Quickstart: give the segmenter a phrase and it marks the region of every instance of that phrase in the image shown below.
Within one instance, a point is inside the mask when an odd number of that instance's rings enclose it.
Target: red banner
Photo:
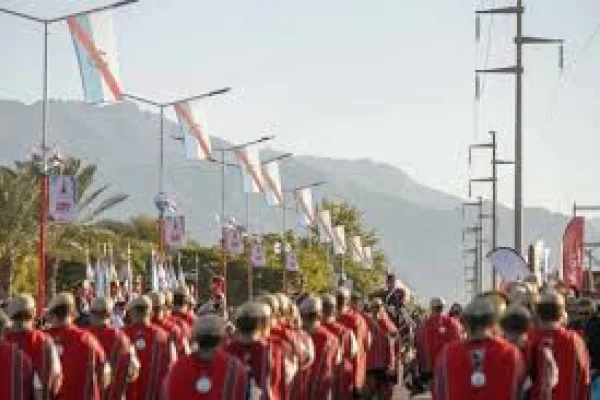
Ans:
[[[583,277],[584,236],[584,217],[573,217],[567,225],[563,238],[563,277],[565,282],[568,286],[580,289],[582,285]]]

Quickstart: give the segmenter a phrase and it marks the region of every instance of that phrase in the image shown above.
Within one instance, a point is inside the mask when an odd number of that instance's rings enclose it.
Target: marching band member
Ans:
[[[229,354],[221,348],[224,337],[226,325],[222,318],[213,314],[204,314],[197,318],[193,328],[192,335],[196,350],[191,354],[183,357],[177,361],[169,373],[164,386],[165,400],[247,400],[248,396],[249,379],[246,367],[234,356]]]
[[[178,325],[167,317],[166,296],[163,292],[156,292],[148,294],[152,302],[152,314],[151,323],[163,329],[168,334],[171,341],[175,346],[179,355],[185,355],[190,353],[190,349],[188,341],[181,329]]]
[[[35,301],[31,295],[24,294],[14,296],[10,301],[8,307],[8,313],[12,321],[11,330],[5,334],[6,341],[13,343],[29,357],[32,363],[34,370],[41,381],[43,399],[48,399],[57,394],[62,380],[62,370],[59,357],[58,352],[51,337],[46,333],[40,330],[34,329],[34,320],[36,313]]]
[[[110,383],[111,369],[101,345],[92,334],[75,326],[76,311],[74,297],[69,293],[60,293],[53,298],[48,306],[48,316],[51,326],[47,331],[53,339],[59,353],[62,366],[63,376],[62,384],[57,395],[57,399],[64,400],[99,400],[103,391]]]

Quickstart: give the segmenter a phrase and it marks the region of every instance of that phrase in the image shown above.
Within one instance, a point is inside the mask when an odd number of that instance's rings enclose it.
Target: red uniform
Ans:
[[[532,400],[551,398],[565,400],[583,400],[589,398],[590,375],[589,370],[589,357],[584,343],[580,336],[575,332],[561,327],[555,330],[544,330],[536,329],[531,332],[530,337],[533,349],[535,370],[534,384],[530,392]],[[558,384],[552,388],[548,381],[547,368],[541,367],[543,363],[543,354],[544,348],[550,349],[558,368]]]
[[[112,378],[110,386],[106,389],[103,395],[103,399],[108,400],[122,400],[124,394],[127,386],[127,378],[131,360],[130,352],[131,342],[125,333],[113,327],[90,327],[89,330],[96,338],[102,346],[110,364],[112,371]]]
[[[306,388],[306,399],[329,399],[333,396],[334,390],[334,373],[342,361],[340,343],[338,339],[325,328],[319,324],[309,333],[313,341],[315,350],[315,360],[307,373],[302,373],[305,377],[303,384]]]
[[[99,400],[101,393],[100,385],[104,380],[106,357],[102,347],[91,333],[74,326],[49,328],[48,332],[54,341],[59,353],[62,366],[63,380],[56,399],[63,400]]]
[[[200,360],[194,355],[185,356],[177,361],[169,373],[165,382],[165,400],[246,400],[248,395],[248,375],[245,366],[235,357],[222,350],[217,350],[212,360],[207,362]]]
[[[343,353],[342,356],[342,361],[337,370],[334,378],[335,384],[334,392],[337,399],[348,399],[352,398],[353,388],[353,360],[357,354],[357,344],[353,332],[348,328],[335,321],[322,322],[322,326],[337,337],[340,341],[340,345]]]
[[[127,335],[134,346],[140,363],[140,370],[138,379],[129,385],[127,391],[127,400],[154,400],[160,398],[160,388],[162,387],[164,379],[176,358],[172,345],[169,340],[166,332],[154,325],[133,324],[126,327],[124,331]]]
[[[461,326],[451,317],[441,314],[433,314],[426,318],[421,324],[416,336],[416,342],[418,362],[421,371],[425,373],[432,373],[436,364],[436,359],[446,344],[460,339]]]
[[[52,362],[54,349],[54,345],[50,336],[44,332],[37,330],[24,330],[26,331],[10,332],[6,333],[5,340],[14,344],[30,358],[33,368],[40,379],[43,387],[43,399],[49,398],[50,391],[49,382],[52,372]],[[54,367],[60,367],[59,365]]]
[[[438,356],[434,377],[433,400],[466,400],[517,399],[525,376],[524,363],[520,351],[513,345],[499,338],[491,338],[478,341],[456,341],[447,345]]]
[[[183,314],[177,314],[173,312],[169,317],[169,320],[177,325],[186,339],[191,339],[192,328],[192,324],[189,323],[188,320],[183,317]]]
[[[345,326],[353,331],[357,341],[358,347],[358,353],[353,362],[354,386],[357,390],[361,390],[364,388],[366,379],[366,371],[367,351],[369,347],[369,337],[370,335],[367,323],[362,315],[351,309],[341,314],[338,318],[338,322]]]
[[[33,392],[33,368],[31,362],[25,353],[20,350],[13,343],[0,342],[0,379],[0,399],[5,400],[31,400]]]
[[[178,354],[182,356],[189,352],[189,347],[187,344],[187,339],[181,329],[176,323],[171,320],[166,318],[160,319],[155,318],[150,322],[153,324],[164,330],[168,335],[170,340],[174,344]]]
[[[385,398],[391,398],[396,379],[392,379],[395,375],[397,371],[396,364],[396,340],[397,332],[396,328],[386,314],[377,319],[369,316],[367,320],[372,334],[372,342],[367,354],[368,387],[370,393],[377,393],[382,392]]]
[[[283,387],[283,357],[281,348],[266,341],[255,341],[246,343],[234,340],[224,348],[228,353],[238,358],[247,368],[252,393],[260,393],[256,400],[278,400],[282,399]]]

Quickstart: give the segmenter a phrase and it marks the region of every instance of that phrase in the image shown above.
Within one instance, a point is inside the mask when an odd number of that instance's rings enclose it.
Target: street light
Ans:
[[[215,90],[201,94],[169,102],[160,102],[137,95],[129,94],[123,94],[126,98],[155,107],[159,109],[160,126],[159,145],[159,160],[158,183],[158,193],[155,197],[154,201],[159,213],[158,222],[158,231],[159,241],[158,245],[160,257],[164,257],[164,216],[167,211],[175,209],[175,203],[164,191],[164,112],[165,108],[171,107],[181,103],[185,103],[219,95],[229,92],[232,88],[227,87]]]
[[[46,299],[45,281],[46,269],[46,243],[48,212],[48,174],[50,166],[47,162],[51,159],[46,156],[48,137],[48,29],[51,24],[64,21],[72,17],[77,17],[83,15],[88,15],[121,7],[130,4],[135,3],[139,0],[123,0],[114,3],[56,17],[48,19],[0,7],[0,13],[2,13],[13,16],[43,25],[43,66],[42,89],[42,133],[40,149],[41,153],[37,156],[41,163],[38,168],[41,172],[40,187],[39,243],[38,254],[38,273],[37,306],[38,313],[42,313],[45,307]]]

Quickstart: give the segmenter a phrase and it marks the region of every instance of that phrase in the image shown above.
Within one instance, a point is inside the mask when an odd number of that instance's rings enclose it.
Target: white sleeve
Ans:
[[[61,375],[62,373],[62,368],[59,354],[56,346],[54,343],[50,343],[50,358],[51,356],[50,365],[50,375],[53,376]]]
[[[350,358],[354,359],[357,356],[358,352],[358,343],[355,335],[353,331],[350,331]]]
[[[35,372],[34,371],[33,378],[33,386],[35,390],[41,390],[43,389],[43,385],[37,373]]]

